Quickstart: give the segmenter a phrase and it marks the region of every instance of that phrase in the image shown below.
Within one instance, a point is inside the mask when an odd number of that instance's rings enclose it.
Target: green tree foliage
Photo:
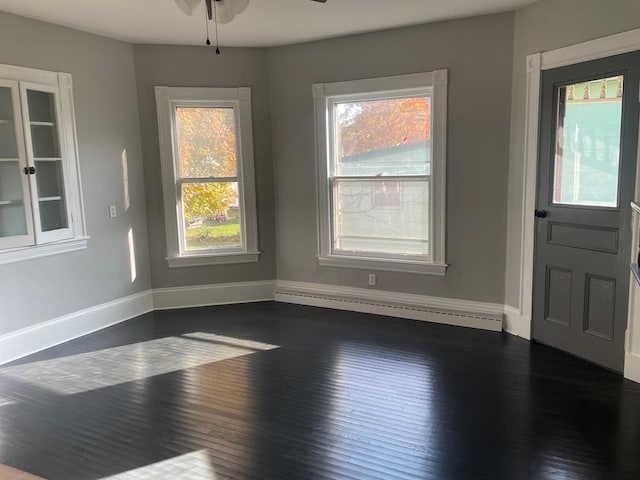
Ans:
[[[338,105],[338,127],[343,157],[391,147],[407,143],[428,140],[430,136],[430,100],[425,97],[406,98],[347,103]]]
[[[176,112],[180,166],[180,174],[182,178],[201,179],[215,177],[237,177],[237,152],[234,111],[230,108],[179,107]],[[185,219],[190,222],[197,218],[213,218],[215,214],[225,212],[230,205],[237,202],[237,193],[231,182],[203,182],[183,183],[183,204]]]

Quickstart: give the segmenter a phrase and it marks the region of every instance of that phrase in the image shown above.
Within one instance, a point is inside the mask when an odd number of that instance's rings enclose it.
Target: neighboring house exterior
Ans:
[[[384,180],[385,176],[419,175],[430,176],[430,140],[425,140],[372,151],[342,158],[337,166],[337,176],[373,176],[372,180],[340,181],[335,200],[338,208],[334,227],[337,249],[351,251],[382,251],[401,254],[428,254],[428,215],[429,189],[424,180]]]

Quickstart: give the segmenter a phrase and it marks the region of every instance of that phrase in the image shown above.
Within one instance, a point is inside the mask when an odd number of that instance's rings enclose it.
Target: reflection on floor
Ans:
[[[162,479],[173,480],[216,480],[215,471],[211,465],[206,451],[201,450],[179,456],[120,474],[108,477],[102,480],[158,480]]]
[[[32,356],[0,368],[0,462],[51,480],[125,480],[358,479],[410,480],[419,479],[640,479],[640,385],[623,380],[620,376],[541,345],[504,334],[269,302],[265,303],[156,312]]]
[[[199,366],[261,351],[277,348],[277,346],[203,332],[196,332],[180,336],[168,337],[91,352],[23,364],[11,367],[0,368],[0,375],[33,385],[59,394],[75,394]]]

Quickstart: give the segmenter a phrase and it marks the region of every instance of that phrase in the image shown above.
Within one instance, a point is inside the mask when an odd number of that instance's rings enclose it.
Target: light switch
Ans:
[[[109,205],[109,214],[110,218],[116,218],[117,216],[117,210],[115,205],[111,205],[110,207]]]

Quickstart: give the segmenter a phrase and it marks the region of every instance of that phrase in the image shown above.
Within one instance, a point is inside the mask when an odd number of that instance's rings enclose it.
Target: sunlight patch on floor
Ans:
[[[163,338],[86,353],[19,365],[11,367],[0,368],[0,381],[3,376],[60,394],[70,395],[129,382],[168,373],[277,348],[278,346],[254,341],[202,332],[196,332],[179,336]]]
[[[101,479],[103,480],[214,480],[217,478],[206,451],[199,450],[150,465],[112,476]]]

